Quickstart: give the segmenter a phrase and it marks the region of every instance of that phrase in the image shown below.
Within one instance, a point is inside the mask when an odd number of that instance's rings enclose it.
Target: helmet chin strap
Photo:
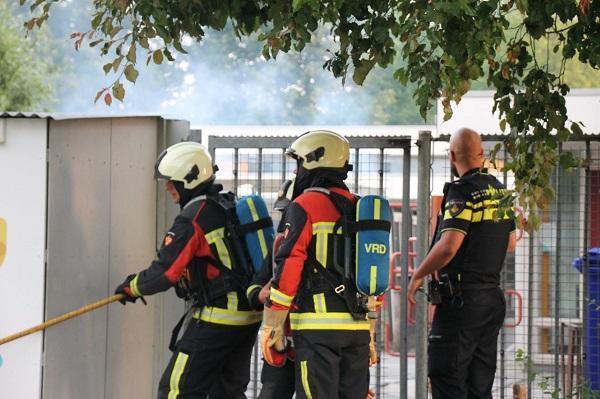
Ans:
[[[179,204],[180,208],[183,208],[189,201],[198,196],[206,194],[210,191],[213,186],[219,186],[221,187],[217,192],[221,190],[222,186],[218,185],[214,185],[215,175],[208,180],[202,183],[196,187],[192,189],[188,189],[184,188],[184,183],[179,181],[173,181],[174,186],[180,197]]]

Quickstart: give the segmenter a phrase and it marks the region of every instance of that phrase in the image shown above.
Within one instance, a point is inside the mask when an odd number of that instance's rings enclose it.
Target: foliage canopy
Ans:
[[[424,117],[440,97],[446,119],[452,116],[452,102],[458,102],[476,80],[483,78],[496,91],[494,109],[499,112],[501,130],[510,128],[505,145],[512,160],[504,166],[515,173],[519,201],[524,208],[534,211],[548,203],[554,196],[549,181],[554,166],[573,167],[577,161],[568,153],[560,153],[560,144],[574,135],[582,135],[581,125],[568,119],[564,97],[570,89],[564,80],[566,62],[575,58],[595,69],[600,66],[600,2],[585,0],[453,0],[372,0],[367,2],[359,0],[231,0],[227,1],[161,0],[94,0],[95,11],[89,31],[72,34],[77,49],[86,40],[103,55],[110,55],[113,59],[104,65],[104,72],[117,71],[117,78],[111,86],[100,91],[97,96],[110,105],[113,97],[122,100],[125,94],[122,79],[136,82],[138,61],[159,64],[172,59],[174,51],[185,52],[181,42],[188,36],[201,42],[208,28],[221,30],[230,22],[237,37],[247,36],[257,32],[264,45],[262,53],[265,58],[276,58],[279,52],[300,51],[315,38],[313,34],[321,25],[330,28],[339,45],[331,50],[323,67],[344,81],[349,76],[360,85],[375,66],[383,68],[394,66],[393,77],[402,84],[415,83],[414,99]],[[21,4],[28,4],[37,14],[25,24],[29,29],[43,24],[52,5],[62,0],[20,0]],[[540,40],[555,43],[553,47],[547,46],[546,57],[540,57],[535,47]],[[550,67],[550,54],[559,55],[561,67],[556,71]],[[529,222],[536,224],[536,214],[532,211]],[[393,63],[399,58],[403,63]]]
[[[44,42],[43,37],[23,37],[22,27],[14,18],[8,5],[0,1],[0,111],[14,111],[31,110],[37,107],[47,106],[52,97],[53,91],[51,78],[55,70],[46,57],[46,52],[43,48]]]

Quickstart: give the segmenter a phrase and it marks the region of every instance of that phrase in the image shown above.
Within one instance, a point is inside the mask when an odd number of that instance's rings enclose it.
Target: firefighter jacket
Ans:
[[[500,207],[500,199],[506,195],[506,187],[494,177],[481,171],[477,168],[469,171],[455,181],[446,185],[443,203],[444,209],[440,217],[437,239],[444,231],[453,230],[465,234],[465,238],[456,255],[441,272],[448,273],[453,280],[459,280],[461,284],[487,285],[499,285],[501,271],[505,257],[510,233],[515,230],[514,216],[507,213],[500,215],[498,211]]]
[[[190,279],[199,280],[202,290],[209,291],[217,285],[222,285],[224,273],[215,266],[217,258],[226,268],[235,269],[232,253],[225,239],[225,215],[219,205],[211,201],[207,201],[205,196],[199,196],[189,201],[182,210],[165,236],[157,257],[148,268],[137,274],[130,284],[131,293],[136,297],[153,294],[164,291],[177,284],[182,277]],[[251,310],[245,294],[245,287],[237,287],[197,307],[193,317],[211,323],[227,325],[248,325],[261,322],[262,313]]]
[[[287,210],[284,221],[284,230],[281,245],[275,256],[276,274],[271,287],[270,300],[273,309],[291,309],[290,319],[292,330],[369,330],[368,320],[354,320],[343,298],[335,292],[334,287],[326,280],[315,266],[315,262],[319,262],[322,266],[331,270],[335,255],[340,259],[343,248],[337,248],[337,253],[334,253],[334,238],[333,231],[335,223],[340,219],[340,214],[327,194],[316,191],[305,191],[292,202]],[[355,202],[354,196],[347,190],[335,187],[329,189]]]

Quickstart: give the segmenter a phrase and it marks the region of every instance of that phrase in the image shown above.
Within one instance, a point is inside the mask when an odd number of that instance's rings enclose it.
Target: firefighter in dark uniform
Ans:
[[[408,298],[413,304],[416,290],[423,284],[423,278],[438,270],[438,277],[430,285],[430,296],[440,293],[441,301],[437,306],[429,336],[428,359],[428,370],[433,399],[492,399],[491,391],[496,371],[497,340],[505,315],[505,301],[503,292],[499,287],[501,271],[507,251],[513,252],[516,244],[514,219],[508,214],[497,213],[500,199],[506,194],[506,188],[496,178],[481,171],[483,152],[480,135],[472,130],[464,128],[452,135],[450,141],[450,158],[453,174],[460,179],[446,185],[435,243],[421,264],[415,271],[409,284]]]
[[[261,313],[251,310],[245,294],[245,289],[238,284],[236,264],[224,237],[225,216],[223,207],[207,198],[218,198],[222,201],[235,201],[233,194],[219,194],[223,187],[214,183],[216,169],[209,154],[201,144],[183,141],[168,148],[159,157],[155,166],[155,178],[166,179],[166,189],[171,195],[174,202],[179,204],[181,211],[166,235],[156,258],[147,269],[128,277],[114,292],[127,295],[123,301],[135,302],[137,298],[165,291],[175,286],[179,295],[195,301],[192,311],[192,319],[181,338],[174,347],[173,354],[159,383],[158,398],[205,398],[210,394],[211,399],[245,398],[245,391],[250,378],[250,357],[261,319]]]
[[[294,364],[295,350],[290,344],[282,359],[284,364],[273,366],[264,360],[261,371],[261,382],[262,386],[258,399],[290,399],[294,396],[295,388]],[[271,282],[273,275],[273,265],[272,256],[269,256],[260,271],[255,274],[247,292],[248,299],[251,307],[256,310],[262,311],[270,293]],[[283,216],[291,201],[293,186],[293,180],[286,180],[273,207],[283,215],[277,229],[277,235],[273,247],[273,251],[276,251],[283,237]]]
[[[349,143],[344,137],[330,131],[312,131],[304,134],[294,141],[286,154],[298,162],[292,202],[285,214],[283,238],[275,257],[276,274],[272,283],[269,301],[265,307],[261,335],[261,348],[266,361],[270,362],[269,357],[273,350],[284,351],[286,347],[284,332],[284,323],[289,314],[296,353],[296,397],[322,399],[349,398],[367,398],[369,379],[369,322],[366,317],[357,320],[352,316],[345,301],[323,277],[315,263],[327,268],[332,268],[334,257],[333,232],[335,223],[340,219],[340,213],[326,191],[353,203],[355,199],[344,183],[349,169]]]

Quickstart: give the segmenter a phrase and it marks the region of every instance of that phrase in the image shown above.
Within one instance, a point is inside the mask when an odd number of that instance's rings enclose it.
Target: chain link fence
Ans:
[[[600,387],[600,259],[580,258],[592,248],[600,247],[600,136],[586,136],[583,140],[566,143],[560,151],[570,151],[583,160],[582,166],[568,171],[560,170],[554,173],[555,200],[545,212],[539,230],[530,234],[520,231],[516,253],[507,256],[501,282],[507,298],[507,317],[499,338],[498,367],[493,392],[493,398],[591,398]],[[408,136],[350,137],[352,170],[347,180],[350,189],[360,195],[381,194],[388,198],[394,212],[390,290],[386,295],[380,319],[378,334],[379,363],[371,368],[371,385],[378,398],[424,398],[427,390],[425,351],[428,327],[434,312],[431,306],[408,307],[404,294],[410,270],[418,265],[431,234],[430,204],[433,213],[439,209],[444,182],[451,180],[447,151],[449,137],[443,136],[432,142],[412,139]],[[293,141],[292,137],[251,137],[209,136],[209,148],[219,168],[219,182],[239,195],[261,194],[271,209],[283,181],[293,175],[295,163],[285,159],[284,150]],[[510,161],[506,152],[499,151],[495,165],[488,170],[511,189],[515,177],[503,171],[501,166]],[[255,349],[252,365],[251,382],[246,396],[256,398],[260,389],[260,368],[263,362]],[[503,139],[499,136],[483,136],[486,154]],[[273,212],[274,223],[278,223],[279,214]],[[418,192],[430,194],[419,200]],[[418,208],[426,217],[418,217]]]

